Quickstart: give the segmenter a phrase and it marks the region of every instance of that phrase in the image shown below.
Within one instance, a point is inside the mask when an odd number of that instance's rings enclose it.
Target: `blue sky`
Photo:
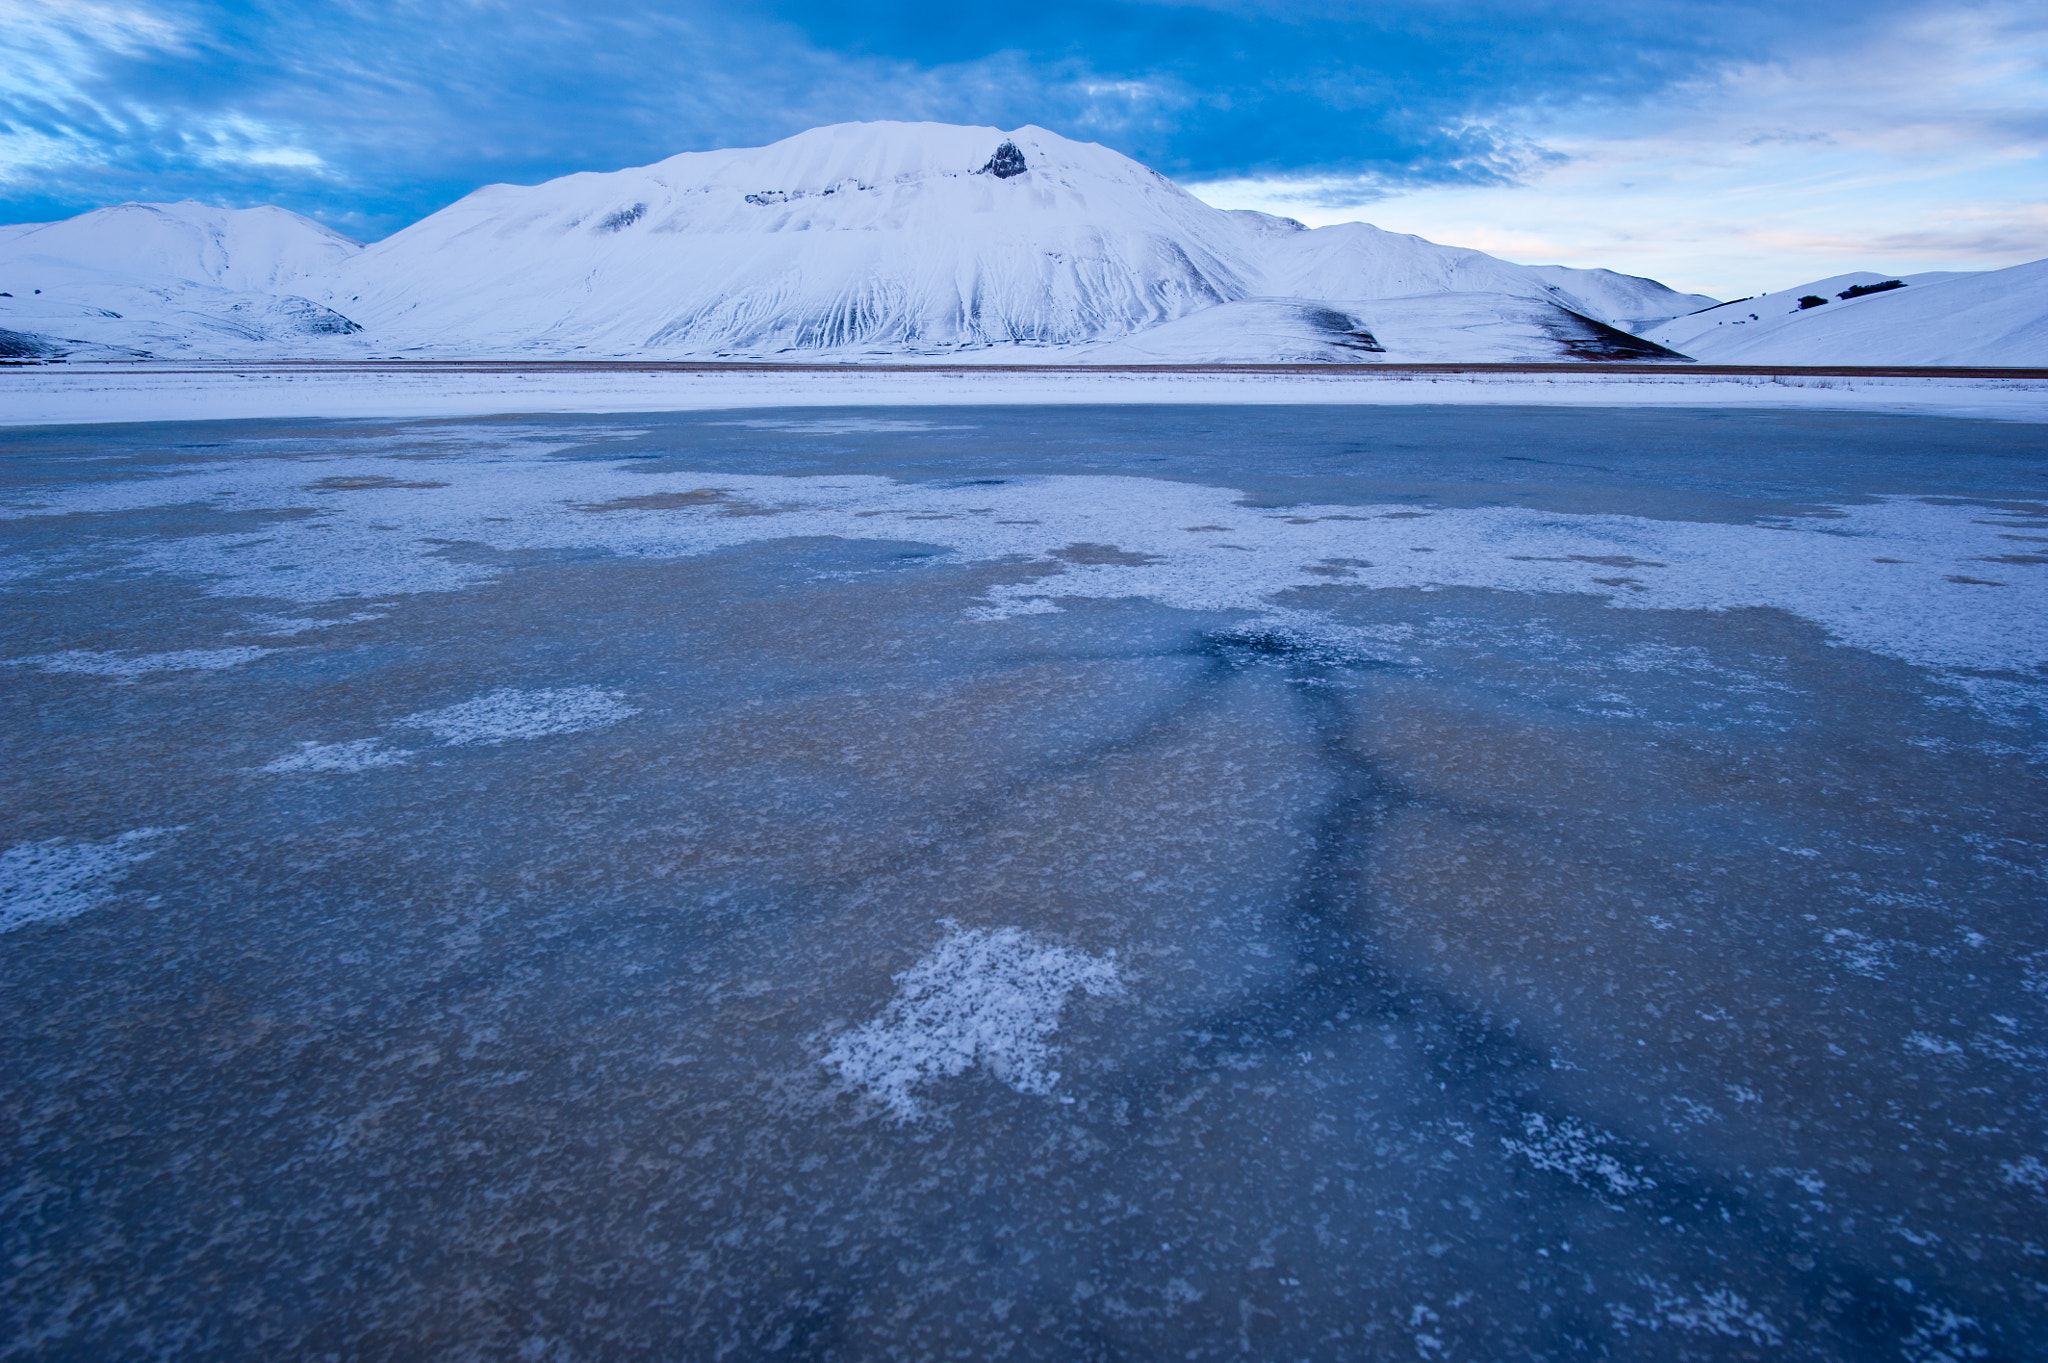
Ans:
[[[821,123],[885,117],[1046,128],[1123,150],[1226,206],[1259,206],[1319,223],[1357,218],[1534,262],[1609,265],[1728,296],[1849,269],[1987,268],[2048,255],[2048,9],[2037,4],[1710,0],[1207,0],[1045,0],[1017,6],[909,3],[632,4],[560,0],[0,0],[0,220],[39,221],[126,199],[280,203],[366,240],[389,232],[484,184],[643,164],[679,151],[766,142]]]

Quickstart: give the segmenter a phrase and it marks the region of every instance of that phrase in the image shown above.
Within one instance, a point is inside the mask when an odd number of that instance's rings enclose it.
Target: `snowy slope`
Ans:
[[[819,128],[764,148],[684,154],[642,169],[574,175],[535,187],[491,186],[372,247],[348,263],[329,302],[401,344],[574,352],[779,355],[791,352],[931,352],[1007,341],[1059,345],[1125,334],[1251,293],[1241,225],[1116,152],[1027,127],[1013,132],[932,124],[877,123]],[[1025,169],[1005,176],[982,170],[1006,143],[1019,150]]]
[[[647,168],[484,189],[349,260],[328,302],[395,346],[504,353],[806,357],[893,355],[1021,360],[1062,358],[1039,350],[1110,342],[1252,299],[1312,302],[1445,296],[1444,341],[1463,359],[1507,349],[1557,360],[1576,354],[1522,317],[1489,339],[1474,310],[1450,294],[1518,297],[1626,326],[1687,312],[1712,301],[1611,272],[1529,267],[1356,224],[1312,231],[1286,218],[1213,209],[1126,156],[1031,127],[1010,131],[934,124],[868,123],[818,128],[768,147],[681,155]],[[1241,309],[1177,329],[1158,344],[1196,359],[1273,359],[1320,352],[1325,343],[1283,319],[1306,314]]]
[[[1220,305],[1113,342],[1078,349],[1073,356],[1078,362],[1110,364],[1288,363],[1550,363],[1573,360],[1672,360],[1672,352],[1547,300],[1499,292],[1432,292],[1412,297],[1334,301],[1260,298]]]
[[[128,204],[97,210],[63,222],[0,227],[0,295],[0,327],[18,339],[0,345],[29,353],[209,355],[294,354],[354,330],[352,323],[302,296],[307,291],[325,292],[339,267],[360,249],[359,244],[275,206],[233,210],[188,203]]]
[[[894,358],[1053,361],[1215,312],[1154,339],[1151,349],[1196,360],[1397,359],[1387,348],[1331,339],[1329,305],[1400,299],[1401,356],[1563,358],[1658,352],[1588,342],[1608,322],[1627,329],[1711,302],[1612,272],[1526,266],[1357,224],[1312,231],[1289,219],[1210,207],[1128,157],[1028,126],[1019,130],[870,122],[815,129],[767,147],[684,154],[649,167],[484,189],[367,249],[279,209],[225,211],[194,204],[118,206],[61,223],[0,229],[1,351],[19,354],[312,355],[399,351],[452,355]]]
[[[1714,298],[1679,293],[1656,282],[1609,271],[1517,265],[1475,250],[1444,246],[1413,235],[1393,233],[1362,223],[1347,223],[1274,238],[1263,253],[1266,294],[1328,300],[1409,298],[1435,293],[1490,293],[1545,300],[1628,330],[1712,305]]]
[[[1659,342],[1707,362],[1753,364],[1810,364],[2048,367],[2048,259],[1997,271],[1890,276],[1860,273],[1832,277],[1682,317],[1646,332]],[[1852,287],[1876,284],[1898,278],[1906,287],[1845,299],[1838,296]],[[1824,305],[1800,309],[1800,297],[1826,298]]]

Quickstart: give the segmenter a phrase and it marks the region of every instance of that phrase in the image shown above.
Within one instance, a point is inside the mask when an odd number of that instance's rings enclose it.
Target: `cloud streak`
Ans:
[[[1541,149],[1511,187],[1377,184],[1339,175],[1239,179],[1196,186],[1211,202],[1287,212],[1319,224],[1369,213],[1380,224],[1527,260],[1634,270],[1688,289],[1735,297],[1859,268],[1894,271],[1993,268],[2048,256],[2048,227],[2039,202],[2048,132],[2048,25],[2034,8],[2012,3],[1898,12],[1798,57],[1739,62],[1674,84],[1621,119],[1608,110],[1529,107],[1500,115]]]

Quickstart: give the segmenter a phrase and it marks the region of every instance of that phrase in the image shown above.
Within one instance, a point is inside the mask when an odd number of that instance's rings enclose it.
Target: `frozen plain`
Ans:
[[[1502,405],[917,407],[18,427],[7,449],[4,963],[8,1035],[10,1351],[29,1358],[473,1357],[2041,1358],[2048,1281],[2048,925],[2042,924],[2048,473],[2039,424],[1860,410]]]

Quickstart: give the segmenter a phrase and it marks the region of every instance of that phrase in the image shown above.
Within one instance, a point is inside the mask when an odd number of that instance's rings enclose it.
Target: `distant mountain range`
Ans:
[[[1213,208],[1128,157],[1028,126],[1014,131],[932,124],[864,123],[819,128],[762,148],[684,154],[644,168],[483,189],[385,240],[364,247],[280,208],[225,210],[192,203],[119,205],[53,224],[0,227],[0,356],[63,358],[611,357],[1004,363],[1477,362],[1726,359],[1743,363],[2048,364],[2048,262],[1985,274],[1907,277],[1901,287],[1834,296],[1884,277],[1857,275],[1730,305],[1611,271],[1525,266],[1356,223],[1311,230],[1288,218]]]

